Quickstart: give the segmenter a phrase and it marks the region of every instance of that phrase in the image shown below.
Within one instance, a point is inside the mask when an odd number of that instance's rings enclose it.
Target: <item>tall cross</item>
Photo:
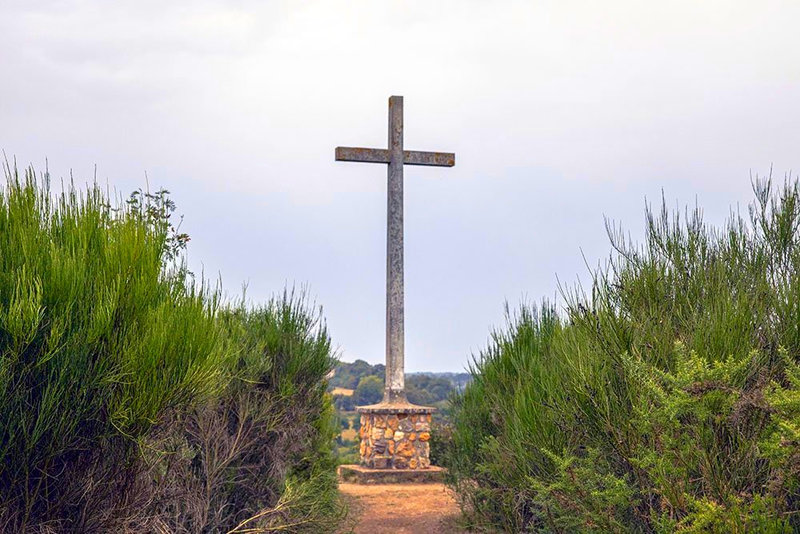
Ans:
[[[403,243],[403,164],[414,165],[452,167],[455,163],[455,155],[450,153],[411,151],[403,151],[403,96],[390,96],[389,103],[388,149],[337,147],[335,151],[335,161],[350,161],[388,164],[387,249],[386,339],[386,374],[384,396],[384,403],[402,403],[407,401],[404,389],[404,304]]]

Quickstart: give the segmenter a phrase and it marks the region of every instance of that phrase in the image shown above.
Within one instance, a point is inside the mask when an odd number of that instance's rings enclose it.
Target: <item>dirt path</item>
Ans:
[[[350,504],[350,517],[345,528],[342,532],[358,534],[381,534],[385,533],[400,534],[454,534],[464,532],[458,525],[460,513],[451,491],[442,484],[401,484],[373,485],[340,483],[339,488]]]

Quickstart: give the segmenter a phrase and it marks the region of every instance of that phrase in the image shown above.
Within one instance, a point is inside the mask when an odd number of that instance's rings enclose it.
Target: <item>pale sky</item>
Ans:
[[[250,299],[262,302],[289,283],[306,284],[324,310],[333,339],[345,360],[384,361],[386,169],[381,165],[334,163],[335,145],[385,147],[388,96],[405,96],[406,149],[455,151],[455,168],[406,168],[406,365],[408,371],[458,371],[486,344],[491,328],[503,325],[503,305],[556,297],[557,281],[586,280],[587,268],[608,256],[604,216],[619,222],[635,236],[642,236],[644,199],[659,201],[662,189],[670,205],[701,204],[710,222],[722,222],[730,207],[750,202],[750,174],[782,176],[798,167],[800,140],[800,1],[776,1],[429,1],[95,1],[0,0],[0,150],[43,171],[46,158],[55,179],[73,173],[78,182],[91,181],[96,165],[98,180],[125,194],[146,183],[171,190],[190,236],[189,259],[193,271],[221,280],[230,296],[237,296],[246,282]]]

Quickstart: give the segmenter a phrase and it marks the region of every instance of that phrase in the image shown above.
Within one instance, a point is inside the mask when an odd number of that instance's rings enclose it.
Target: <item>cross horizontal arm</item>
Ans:
[[[388,164],[390,161],[390,155],[389,150],[382,149],[345,147],[337,147],[335,151],[335,161],[367,162]],[[404,151],[404,164],[409,165],[453,167],[455,163],[455,155],[451,153],[428,152],[416,151]]]
[[[389,164],[390,160],[389,150],[384,149],[361,148],[345,147],[337,147],[335,150],[335,161],[342,161],[364,162],[383,163]]]
[[[427,152],[419,151],[404,151],[404,164],[409,165],[437,166],[446,167],[451,167],[455,165],[455,154],[453,153]]]

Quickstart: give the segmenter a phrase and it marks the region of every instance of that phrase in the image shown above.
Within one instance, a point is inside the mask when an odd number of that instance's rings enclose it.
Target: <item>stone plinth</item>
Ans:
[[[430,436],[433,408],[404,403],[381,403],[373,405],[358,407],[357,411],[361,414],[360,445],[361,466],[374,469],[402,469],[415,470],[430,468]]]

